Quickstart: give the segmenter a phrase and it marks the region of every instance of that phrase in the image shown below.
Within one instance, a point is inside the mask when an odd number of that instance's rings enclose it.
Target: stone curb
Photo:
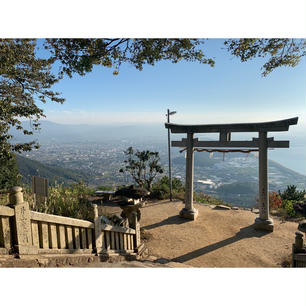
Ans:
[[[40,268],[45,267],[67,267],[75,265],[84,265],[95,262],[103,262],[116,263],[124,261],[130,261],[138,259],[136,254],[123,255],[115,254],[102,254],[98,256],[93,254],[91,255],[75,255],[72,254],[63,256],[49,255],[42,255],[38,256],[28,255],[24,255],[19,258],[16,258],[12,255],[0,256],[0,267],[14,268],[15,267],[36,267]]]

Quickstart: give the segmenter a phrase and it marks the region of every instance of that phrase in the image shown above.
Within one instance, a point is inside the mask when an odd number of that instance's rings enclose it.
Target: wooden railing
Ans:
[[[10,196],[10,202],[9,206],[0,205],[0,254],[8,254],[13,251],[22,255],[35,254],[69,254],[74,253],[79,254],[126,253],[130,253],[137,252],[140,242],[140,230],[139,223],[135,215],[135,229],[125,227],[106,225],[101,224],[101,219],[98,213],[97,205],[93,205],[94,213],[95,217],[93,222],[31,211],[27,202],[23,202],[23,196],[21,187],[14,187]]]

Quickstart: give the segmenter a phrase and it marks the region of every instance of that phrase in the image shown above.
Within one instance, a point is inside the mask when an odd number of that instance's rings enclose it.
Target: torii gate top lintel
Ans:
[[[298,121],[298,117],[288,119],[268,122],[254,123],[242,123],[220,124],[216,124],[194,125],[186,125],[169,123],[165,123],[165,127],[170,129],[172,133],[207,133],[230,132],[263,132],[274,131],[272,132],[281,131],[288,131],[290,125],[296,125]]]

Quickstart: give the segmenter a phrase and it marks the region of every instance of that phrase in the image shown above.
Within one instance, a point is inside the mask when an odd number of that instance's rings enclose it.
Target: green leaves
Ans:
[[[8,190],[14,186],[16,186],[20,183],[19,178],[20,180],[20,176],[18,173],[18,169],[14,154],[6,155],[2,154],[0,157],[0,190],[3,189]]]
[[[263,65],[262,70],[263,70],[262,75],[266,76],[277,68],[283,66],[295,67],[300,61],[302,57],[306,55],[306,39],[290,39],[286,38],[282,39],[274,38],[272,39],[232,39],[225,42],[228,51],[232,53],[233,55],[239,57],[243,63],[244,62],[257,57],[268,58],[267,62]]]
[[[297,186],[293,185],[289,185],[281,194],[279,191],[280,197],[281,195],[282,200],[302,201],[304,200],[304,195],[306,194],[306,190],[300,191],[297,190]]]
[[[33,131],[38,129],[38,120],[42,117],[44,117],[43,110],[36,105],[37,101],[45,103],[47,99],[56,102],[63,103],[64,99],[60,97],[60,94],[49,89],[61,78],[51,74],[51,66],[54,62],[54,59],[43,59],[36,56],[36,40],[24,39],[0,39],[0,131],[2,135],[1,141],[7,143],[11,137],[9,134],[9,130],[12,126],[21,131],[26,135],[31,135]],[[9,150],[20,152],[24,150],[29,150],[35,145],[35,141],[22,144],[9,145]],[[32,130],[24,129],[21,124],[21,118],[28,118],[33,121]],[[0,150],[0,154],[4,154],[4,152]]]
[[[134,151],[133,147],[129,147],[124,153],[127,158],[124,162],[124,167],[119,170],[119,172],[124,173],[129,173],[140,187],[146,188],[151,192],[153,181],[157,175],[163,173],[163,169],[160,163],[160,158],[158,152],[152,152],[148,150],[140,151]]]
[[[163,60],[170,60],[173,64],[181,60],[192,61],[196,61],[203,64],[214,65],[214,60],[210,58],[206,58],[200,47],[204,44],[204,40],[194,39],[122,39],[116,38],[114,39],[47,39],[45,45],[50,51],[56,59],[60,61],[62,65],[61,72],[66,74],[71,77],[73,73],[77,73],[81,75],[91,71],[95,65],[101,65],[109,68],[114,67],[113,75],[119,74],[119,69],[122,63],[128,63],[134,66],[137,70],[142,70],[145,64],[153,65],[157,62]]]

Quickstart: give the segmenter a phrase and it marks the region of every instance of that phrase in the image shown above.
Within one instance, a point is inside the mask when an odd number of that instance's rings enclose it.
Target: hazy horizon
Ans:
[[[41,130],[32,136],[24,136],[17,131],[13,131],[14,139],[16,142],[21,141],[28,141],[33,138],[43,144],[47,142],[68,142],[72,143],[79,142],[108,142],[125,139],[131,142],[144,143],[163,143],[167,148],[167,131],[164,126],[164,123],[160,124],[155,123],[121,124],[106,124],[102,125],[88,124],[60,124],[46,120],[41,120]],[[306,130],[299,129],[299,131],[296,130],[297,126],[290,126],[289,131],[285,132],[276,132],[267,134],[269,137],[273,137],[277,140],[290,140],[290,148],[284,148],[269,150],[268,157],[284,166],[306,176],[306,145],[305,138]],[[232,139],[241,140],[251,140],[252,137],[258,137],[257,133],[232,133]],[[212,133],[208,134],[194,134],[201,139],[218,139],[218,133]],[[171,140],[178,140],[186,136],[183,134],[171,134]],[[23,123],[28,125],[28,120]]]

